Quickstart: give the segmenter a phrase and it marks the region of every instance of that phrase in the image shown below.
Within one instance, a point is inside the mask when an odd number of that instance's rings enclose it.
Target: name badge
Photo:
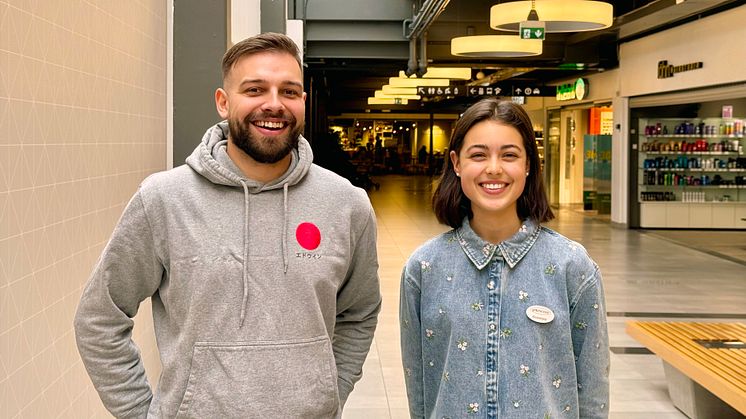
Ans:
[[[527,308],[526,313],[527,317],[531,320],[535,322],[544,324],[553,321],[555,316],[552,310],[546,307],[538,305],[534,305]]]

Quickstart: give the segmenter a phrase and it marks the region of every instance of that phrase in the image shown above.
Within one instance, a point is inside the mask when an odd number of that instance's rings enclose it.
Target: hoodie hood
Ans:
[[[304,137],[300,136],[297,148],[291,151],[291,162],[287,171],[279,178],[267,183],[262,183],[245,177],[238,167],[233,163],[227,153],[228,134],[229,130],[227,121],[223,121],[207,129],[200,143],[185,161],[193,170],[213,183],[223,185],[240,187],[245,184],[249,193],[253,194],[268,190],[279,189],[286,185],[292,186],[298,183],[307,173],[313,161],[313,156],[310,144]]]
[[[306,139],[300,136],[297,148],[291,151],[291,162],[286,172],[277,179],[264,183],[247,178],[233,162],[227,154],[228,131],[228,121],[222,121],[207,130],[198,146],[186,160],[187,165],[197,173],[215,184],[229,186],[242,187],[244,194],[243,271],[243,294],[239,327],[243,326],[248,300],[249,283],[252,279],[248,270],[248,257],[250,202],[250,195],[277,189],[283,189],[283,232],[282,237],[283,271],[286,275],[289,261],[287,237],[288,233],[288,187],[296,184],[302,180],[310,168],[313,160],[313,156],[310,145]]]

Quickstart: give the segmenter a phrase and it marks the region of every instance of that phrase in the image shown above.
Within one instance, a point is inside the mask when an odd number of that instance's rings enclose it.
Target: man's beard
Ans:
[[[298,124],[296,118],[291,114],[281,117],[287,122],[289,129],[288,134],[279,136],[264,136],[260,134],[254,135],[251,132],[249,126],[253,121],[266,120],[279,117],[276,115],[267,114],[260,112],[253,112],[246,117],[243,121],[233,118],[229,118],[229,129],[231,141],[239,148],[254,160],[260,163],[266,163],[270,164],[278,162],[287,156],[298,144],[300,135],[303,129],[303,124]]]

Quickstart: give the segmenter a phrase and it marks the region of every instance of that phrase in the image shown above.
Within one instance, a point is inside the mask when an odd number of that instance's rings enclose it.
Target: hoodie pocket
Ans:
[[[332,418],[337,410],[339,403],[334,359],[329,339],[324,336],[305,340],[269,342],[233,343],[198,342],[194,345],[190,373],[186,390],[176,418],[261,418],[272,417],[295,418]]]

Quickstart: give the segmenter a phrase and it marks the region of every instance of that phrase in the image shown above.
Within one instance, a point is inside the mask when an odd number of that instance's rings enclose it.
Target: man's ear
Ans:
[[[228,96],[224,89],[218,88],[215,93],[215,97],[216,107],[218,113],[222,119],[228,119],[229,113]]]
[[[307,93],[304,91],[302,95],[303,101],[305,102],[307,97]]]

